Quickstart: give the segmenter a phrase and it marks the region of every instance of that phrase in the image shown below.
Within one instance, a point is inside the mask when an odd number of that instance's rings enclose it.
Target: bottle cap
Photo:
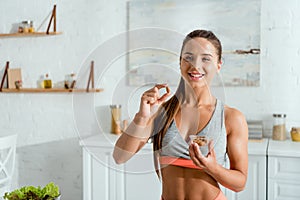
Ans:
[[[114,105],[110,105],[110,108],[121,108],[121,105],[120,104],[116,104]]]
[[[284,118],[286,117],[286,114],[273,114],[273,117]]]

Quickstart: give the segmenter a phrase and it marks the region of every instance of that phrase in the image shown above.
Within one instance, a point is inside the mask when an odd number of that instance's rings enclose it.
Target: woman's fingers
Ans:
[[[195,165],[201,168],[205,168],[205,166],[203,162],[205,158],[201,152],[198,145],[199,144],[193,143],[189,146],[189,150],[190,156]]]
[[[214,144],[213,140],[210,140],[208,144],[209,151],[209,155],[210,154],[214,157],[216,157],[214,149]]]
[[[168,84],[157,84],[157,85],[149,90],[148,90],[143,94],[142,99],[142,100],[148,104],[160,104],[165,101],[170,94],[170,88],[166,85]],[[165,93],[161,96],[160,97],[159,90],[163,88],[166,88],[166,93]]]
[[[167,84],[156,84],[155,87],[157,87],[159,89],[168,87]]]
[[[142,100],[148,104],[154,104],[157,100],[158,96],[157,98],[157,94],[153,93],[145,93],[142,98],[144,99]]]
[[[166,88],[166,93],[163,94],[158,100],[158,102],[159,104],[164,102],[168,97],[169,95],[170,97],[171,91],[170,93],[170,89],[167,85],[165,88]]]

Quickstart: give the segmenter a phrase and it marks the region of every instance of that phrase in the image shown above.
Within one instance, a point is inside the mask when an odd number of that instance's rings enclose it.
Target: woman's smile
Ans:
[[[204,78],[205,74],[204,73],[194,72],[188,72],[188,73],[190,80],[194,81],[198,81]]]

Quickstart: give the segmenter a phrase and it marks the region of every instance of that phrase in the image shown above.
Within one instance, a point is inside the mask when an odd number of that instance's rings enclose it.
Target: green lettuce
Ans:
[[[59,187],[52,182],[50,182],[43,188],[39,187],[41,186],[36,187],[32,186],[25,186],[15,190],[14,191],[5,193],[4,197],[3,195],[4,200],[53,200],[59,196],[60,195],[59,188]]]

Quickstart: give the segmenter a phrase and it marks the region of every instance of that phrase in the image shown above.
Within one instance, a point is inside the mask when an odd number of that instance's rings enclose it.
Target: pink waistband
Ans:
[[[195,169],[203,169],[199,167],[194,164],[192,160],[188,159],[174,157],[166,156],[162,156],[160,157],[159,158],[160,164],[165,165],[171,165],[183,167]]]

